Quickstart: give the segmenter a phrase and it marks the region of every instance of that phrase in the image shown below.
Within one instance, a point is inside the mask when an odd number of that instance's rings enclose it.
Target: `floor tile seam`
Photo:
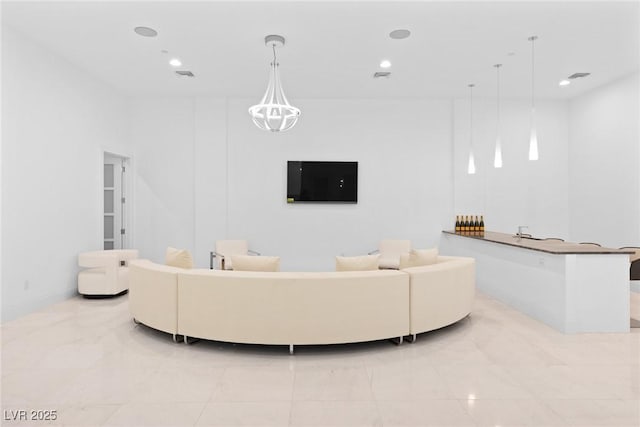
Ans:
[[[327,398],[312,398],[298,399],[294,398],[290,401],[294,402],[292,403],[307,402],[313,401],[318,402],[344,402],[348,403],[363,402],[373,402],[379,399],[374,398],[366,399],[362,398],[354,399]]]
[[[119,406],[101,425],[103,426],[108,425],[124,425],[129,426],[133,424],[110,424],[109,421],[117,414],[119,410],[126,406],[131,406],[156,405],[164,405],[164,403],[145,403],[133,402],[129,402]],[[185,425],[189,425],[196,426],[195,420],[192,424],[171,424],[166,426],[168,427],[172,426],[179,427],[184,427]],[[196,403],[191,403],[191,405],[202,405],[202,410],[201,408],[199,417],[206,407],[207,405],[200,402]],[[190,405],[187,403],[180,403],[180,405]],[[181,413],[184,414],[184,412]]]
[[[27,319],[29,316],[38,314],[42,315],[43,314],[53,314],[54,316],[58,316],[51,312],[47,311],[47,307],[41,309],[31,313],[26,314],[23,316],[18,318],[3,322],[0,326],[5,327],[13,327],[12,323],[16,322],[37,323],[41,323],[43,319]],[[64,314],[64,318],[57,320],[59,321],[66,320],[73,317],[77,314],[76,312],[69,314],[69,312],[61,312]],[[70,299],[65,301],[71,301]],[[48,322],[44,324],[49,324]]]
[[[222,371],[218,377],[214,387],[207,403],[207,405],[212,403],[219,402],[214,399],[216,395],[216,393],[220,388],[220,382],[226,373],[227,371],[227,367],[223,368],[222,367]]]
[[[125,404],[119,404],[115,409],[100,425],[103,426],[112,425],[114,424],[109,424],[109,422],[118,412],[118,411],[122,409]]]
[[[294,404],[313,403],[323,404],[330,403],[344,403],[348,404],[353,403],[372,403],[375,409],[376,413],[376,422],[375,426],[383,426],[383,421],[382,414],[379,407],[375,400],[353,401],[336,400],[332,401],[320,400],[303,400],[305,401],[292,402],[291,407],[290,414],[293,414]],[[294,426],[299,424],[292,424],[292,417],[289,421],[289,426]]]
[[[621,398],[617,397],[601,398],[596,398],[588,397],[584,398],[578,397],[568,397],[566,398],[554,397],[552,398],[538,398],[538,400],[545,401],[618,401],[623,402],[625,401],[640,402],[638,399],[632,398]]]
[[[600,401],[604,400],[609,401],[624,401],[624,399],[610,398],[612,399],[593,399],[589,398],[585,399],[579,398],[556,398],[544,399],[540,398],[538,400],[541,405],[566,423],[567,426],[580,427],[589,427],[589,425],[586,426],[582,424],[576,424],[572,422],[560,413],[553,408],[548,402],[557,402],[578,401],[582,402],[587,401]],[[610,425],[606,424],[593,424],[594,427],[598,426],[602,427],[602,426],[606,427]],[[609,427],[623,427],[625,426],[613,425],[613,424]]]
[[[458,405],[458,406],[462,411],[464,413],[472,420],[474,426],[477,427],[483,427],[487,424],[477,422],[470,410],[468,403],[468,399],[455,399]]]
[[[195,420],[193,424],[193,426],[198,426],[198,424],[207,407],[208,407],[208,403],[205,402],[203,406]],[[200,403],[202,402],[197,402]]]
[[[466,414],[472,423],[468,424],[460,425],[462,427],[485,427],[487,423],[478,423],[471,414],[462,402],[466,402],[466,399],[427,399],[432,400],[452,402],[456,402],[462,414]],[[439,427],[443,427],[439,424],[435,424],[429,423],[427,424],[410,424],[407,426],[424,427],[428,426]],[[390,400],[388,401],[384,401],[379,403],[417,403],[415,402],[408,402],[405,400]],[[382,421],[384,421],[382,418],[381,411],[380,416]],[[395,424],[386,424],[389,425],[398,425],[397,423]],[[399,424],[404,426],[406,424]]]
[[[562,415],[558,413],[545,402],[545,400],[538,397],[534,397],[530,398],[515,398],[493,399],[474,399],[474,401],[480,401],[478,402],[487,401],[500,401],[504,402],[525,401],[535,402],[540,405],[546,410],[550,412],[569,425],[568,421]],[[564,400],[562,399],[547,399],[550,400]],[[580,400],[579,398],[575,400]]]
[[[527,392],[531,397],[536,398],[540,397],[533,386],[530,386],[528,382],[518,378],[513,370],[513,366],[509,366],[510,369],[501,368],[501,371],[505,373],[512,385]]]
[[[296,378],[298,373],[296,369],[293,369],[293,374],[291,392],[291,397],[290,401],[288,418],[287,423],[288,426],[292,426],[293,418],[293,407],[295,388]]]
[[[384,426],[384,420],[382,415],[382,411],[380,407],[380,403],[376,398],[373,403],[374,403],[374,406],[377,412],[377,420],[379,420],[379,425],[382,427]],[[375,393],[374,395],[372,390],[373,397],[374,396],[375,398]]]

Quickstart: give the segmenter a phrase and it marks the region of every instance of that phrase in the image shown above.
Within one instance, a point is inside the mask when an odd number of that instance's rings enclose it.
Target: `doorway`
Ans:
[[[129,247],[129,233],[127,221],[129,200],[127,198],[127,171],[129,160],[128,158],[111,153],[105,152],[103,165],[104,169],[103,192],[104,196],[103,213],[103,249],[107,250],[114,249],[124,249]]]

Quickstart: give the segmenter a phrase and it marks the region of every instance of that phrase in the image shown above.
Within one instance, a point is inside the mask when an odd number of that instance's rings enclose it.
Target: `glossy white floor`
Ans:
[[[485,296],[479,295],[472,316],[443,330],[420,335],[416,343],[396,346],[387,341],[339,346],[297,347],[295,356],[288,356],[288,348],[240,345],[203,341],[192,345],[174,344],[169,336],[132,323],[126,296],[110,300],[88,300],[76,298],[2,325],[2,393],[3,425],[154,426],[234,426],[238,425],[311,426],[640,426],[640,328],[626,334],[563,335]],[[8,421],[19,410],[57,410],[57,421]]]

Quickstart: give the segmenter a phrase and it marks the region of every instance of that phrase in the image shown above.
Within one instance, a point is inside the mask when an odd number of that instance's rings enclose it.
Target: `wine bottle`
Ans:
[[[478,218],[477,214],[474,218],[474,235],[479,235],[480,227],[478,219]]]
[[[463,233],[466,234],[469,232],[470,225],[469,224],[468,216],[465,215],[465,219],[463,225]]]
[[[485,227],[483,215],[481,215],[480,226],[480,232],[483,237],[485,232]]]
[[[456,215],[455,228],[455,233],[459,233],[460,231],[460,226],[459,217],[460,216]]]

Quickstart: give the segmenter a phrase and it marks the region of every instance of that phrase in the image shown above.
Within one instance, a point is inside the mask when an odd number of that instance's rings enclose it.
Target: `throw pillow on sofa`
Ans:
[[[358,256],[350,257],[336,256],[336,271],[359,271],[378,270],[379,266],[379,255],[366,255],[364,256]]]
[[[234,272],[235,271],[251,271],[274,272],[279,271],[279,267],[280,257],[274,256],[262,256],[240,255],[233,255],[230,257]]]
[[[170,266],[189,269],[193,268],[193,260],[192,256],[188,250],[184,249],[177,249],[172,247],[168,247],[166,251],[165,260],[165,264]]]
[[[400,260],[400,269],[435,264],[437,263],[438,253],[437,247],[432,249],[425,249],[421,250],[417,249],[412,249],[409,254],[405,254],[401,255]]]

